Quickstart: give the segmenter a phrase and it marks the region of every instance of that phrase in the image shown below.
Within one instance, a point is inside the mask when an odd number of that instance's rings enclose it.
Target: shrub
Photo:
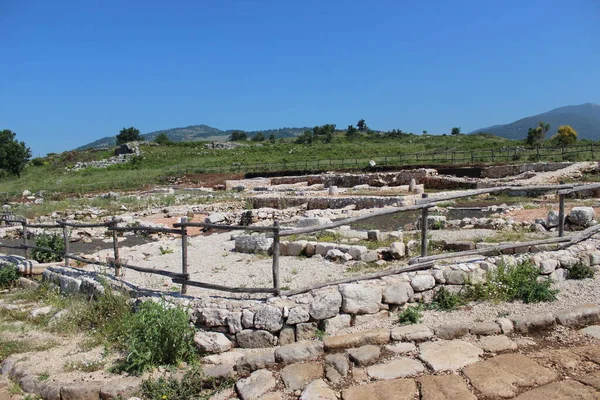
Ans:
[[[398,315],[398,319],[400,324],[405,325],[415,324],[420,322],[422,318],[422,308],[419,304],[419,306],[412,306],[408,307],[402,311]]]
[[[436,292],[430,305],[429,306],[430,309],[434,309],[440,311],[448,311],[453,310],[466,303],[464,297],[458,294],[452,293],[444,288],[442,288]]]
[[[157,366],[164,365],[176,365],[182,361],[193,361],[196,355],[193,339],[195,330],[189,325],[188,314],[182,309],[177,307],[167,308],[164,302],[160,304],[150,301],[141,304],[139,310],[126,320],[125,335],[125,346],[126,358],[119,368],[130,373],[138,374]]]
[[[178,379],[172,376],[168,377],[162,376],[156,379],[151,378],[142,382],[140,389],[140,394],[142,398],[150,400],[170,400],[207,399],[216,391],[221,390],[233,384],[233,382],[228,380],[218,382],[213,379],[209,379],[204,375],[199,367],[194,367],[185,373],[182,379]]]
[[[538,281],[539,271],[531,262],[523,262],[525,263],[512,267],[508,267],[504,265],[499,265],[496,270],[488,273],[487,282],[469,286],[466,298],[474,300],[509,301],[514,301],[519,300],[525,303],[555,301],[558,290],[551,289],[552,281],[547,279]]]
[[[569,271],[568,275],[568,279],[580,280],[583,279],[593,278],[595,274],[595,271],[593,267],[583,265],[582,263],[578,263],[572,267]]]
[[[0,266],[0,289],[6,289],[12,287],[18,278],[18,274],[16,266],[11,264]]]
[[[36,238],[35,246],[48,248],[58,252],[64,253],[65,248],[63,238],[60,234],[42,234]],[[32,252],[32,256],[34,260],[42,263],[49,262],[57,262],[63,259],[62,255],[47,251],[35,249]]]

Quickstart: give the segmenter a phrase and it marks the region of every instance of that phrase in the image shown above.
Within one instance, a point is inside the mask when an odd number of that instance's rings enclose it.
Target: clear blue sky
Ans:
[[[438,133],[448,132],[455,125],[466,131],[509,121],[565,105],[600,101],[600,0],[463,0],[396,1],[332,0],[145,1],[109,0],[0,0],[0,129],[11,129],[32,148],[35,156],[74,148],[101,137],[116,135],[121,128],[134,126],[145,132],[196,124],[251,130],[334,123],[343,128],[363,117],[372,128]]]

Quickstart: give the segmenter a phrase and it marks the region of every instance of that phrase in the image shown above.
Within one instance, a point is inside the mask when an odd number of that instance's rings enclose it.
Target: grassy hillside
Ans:
[[[571,125],[578,133],[580,139],[600,140],[600,105],[591,103],[579,105],[561,107],[547,112],[524,118],[508,124],[492,126],[475,130],[471,133],[484,132],[512,139],[521,140],[526,138],[528,129],[536,126],[541,121],[549,123],[551,127],[548,137],[555,133],[560,125]]]
[[[322,170],[339,169],[339,160],[345,159],[344,168],[366,168],[369,160],[374,159],[380,164],[426,165],[436,155],[436,163],[450,163],[449,151],[465,151],[468,162],[491,161],[483,156],[493,149],[514,148],[524,143],[489,135],[429,136],[408,135],[394,139],[375,136],[371,138],[362,137],[354,141],[348,141],[338,132],[331,143],[296,144],[291,140],[278,140],[274,143],[266,142],[258,143],[246,142],[245,146],[227,150],[207,149],[204,142],[179,143],[163,146],[142,146],[143,155],[127,163],[104,168],[88,168],[80,171],[66,172],[65,167],[71,167],[78,161],[100,160],[111,156],[112,151],[73,151],[51,156],[29,164],[20,179],[12,178],[0,180],[0,192],[21,192],[26,189],[33,191],[41,190],[82,193],[90,191],[123,188],[139,188],[146,184],[156,184],[163,177],[176,169],[193,172],[218,166],[220,172],[238,168],[241,173],[269,163],[288,163],[285,167],[280,164],[269,166],[270,169],[298,169],[308,165],[310,169],[315,169],[317,160]],[[513,153],[509,151],[510,161],[520,159]],[[531,154],[523,156],[531,158],[535,151]],[[404,158],[411,153],[413,158]]]
[[[234,130],[222,130],[205,125],[192,125],[192,126],[176,128],[147,133],[141,135],[144,141],[152,141],[160,134],[164,133],[172,142],[187,142],[210,141],[227,141]],[[260,131],[254,131],[246,132],[249,138],[260,132],[267,138],[272,134],[277,138],[286,138],[295,137],[303,133],[308,127],[300,128],[283,128]],[[116,138],[115,136],[105,137],[75,149],[77,150],[96,149],[110,147],[116,145]]]

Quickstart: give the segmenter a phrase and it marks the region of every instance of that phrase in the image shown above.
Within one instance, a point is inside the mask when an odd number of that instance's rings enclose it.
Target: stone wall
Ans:
[[[573,164],[570,162],[542,162],[538,163],[521,164],[509,165],[499,165],[483,167],[481,171],[481,178],[500,178],[522,174],[522,173],[531,171],[538,172],[545,172],[554,171],[565,168]]]
[[[309,185],[320,184],[324,184],[326,188],[330,186],[347,187],[353,187],[359,185],[366,185],[378,187],[385,186],[391,186],[408,185],[411,179],[415,179],[416,183],[421,183],[429,177],[437,175],[436,169],[423,169],[403,170],[396,172],[389,172],[358,174],[342,173],[299,176],[277,177],[271,178],[272,185],[291,184],[301,182],[308,182]]]
[[[579,263],[594,266],[600,265],[599,239],[591,239],[565,250],[542,252],[535,254],[505,255],[496,257],[480,258],[474,261],[444,265],[436,265],[433,269],[414,272],[409,272],[361,282],[336,285],[289,297],[275,297],[262,300],[249,300],[220,297],[207,297],[193,300],[183,299],[187,305],[193,305],[191,319],[198,329],[197,340],[201,342],[204,334],[207,344],[207,351],[225,351],[232,347],[256,348],[283,345],[314,338],[320,330],[332,335],[344,328],[366,324],[378,318],[386,318],[393,312],[407,303],[422,302],[429,303],[438,289],[443,288],[453,293],[461,292],[467,282],[476,283],[485,281],[487,273],[501,264],[511,267],[530,260],[538,267],[542,276],[558,281],[565,279],[573,266]],[[93,295],[103,290],[94,277],[75,268],[53,267],[44,272],[44,278],[58,285],[64,293],[83,292]],[[182,297],[169,297],[175,301],[181,301]]]
[[[254,209],[261,208],[269,208],[282,209],[292,207],[297,207],[306,204],[308,209],[340,209],[351,205],[355,205],[357,209],[379,208],[387,206],[403,206],[412,204],[411,196],[392,197],[388,196],[357,196],[339,197],[311,196],[256,196],[247,199]]]

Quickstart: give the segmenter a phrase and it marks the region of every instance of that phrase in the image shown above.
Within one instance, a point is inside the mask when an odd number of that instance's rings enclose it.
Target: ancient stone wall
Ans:
[[[518,175],[522,173],[531,171],[538,172],[545,172],[554,171],[565,168],[573,164],[570,162],[542,162],[538,163],[521,164],[509,165],[499,165],[483,167],[481,171],[481,178],[500,178],[510,176]]]

